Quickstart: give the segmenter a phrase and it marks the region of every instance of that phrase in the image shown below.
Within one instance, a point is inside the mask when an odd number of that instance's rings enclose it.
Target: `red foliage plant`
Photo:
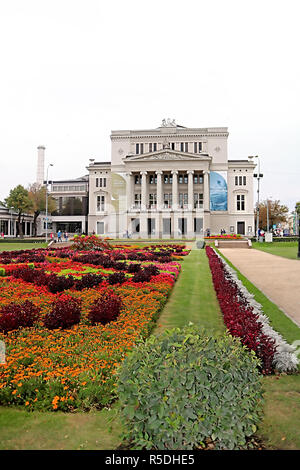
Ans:
[[[39,317],[40,309],[36,306],[30,301],[26,300],[25,302],[19,304],[14,302],[2,307],[0,311],[0,329],[3,333],[7,333],[9,331],[17,329],[20,327],[32,327]]]
[[[53,302],[51,311],[47,313],[44,319],[44,326],[49,329],[67,329],[80,322],[81,310],[81,303],[80,299],[75,299],[68,295],[62,294]]]
[[[120,313],[122,306],[122,302],[119,296],[112,291],[108,290],[102,292],[100,296],[92,305],[89,312],[88,317],[92,324],[100,323],[104,325],[108,323],[117,319]]]
[[[261,369],[263,374],[268,374],[272,373],[274,369],[273,364],[274,354],[276,349],[274,340],[263,334],[262,329],[262,325],[258,320],[258,315],[254,313],[252,308],[245,298],[235,282],[229,277],[220,258],[215,253],[211,247],[206,246],[206,252],[208,257],[214,285],[219,303],[224,319],[224,321],[231,335],[240,338],[242,343],[250,349],[254,351],[261,361]]]

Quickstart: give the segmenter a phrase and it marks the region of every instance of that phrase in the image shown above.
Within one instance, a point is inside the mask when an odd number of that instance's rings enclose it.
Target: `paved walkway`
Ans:
[[[300,327],[300,260],[294,260],[281,257],[253,249],[224,248],[219,250],[243,275],[259,289],[274,303],[292,319]]]

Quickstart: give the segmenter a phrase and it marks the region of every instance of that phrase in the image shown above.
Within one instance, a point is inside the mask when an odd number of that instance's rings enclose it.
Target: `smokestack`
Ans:
[[[44,175],[45,155],[45,147],[43,146],[39,146],[37,147],[38,151],[38,155],[37,170],[37,177],[36,182],[41,185],[43,185],[44,181]]]

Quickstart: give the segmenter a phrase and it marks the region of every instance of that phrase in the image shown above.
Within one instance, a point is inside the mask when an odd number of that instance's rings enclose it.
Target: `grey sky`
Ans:
[[[46,145],[46,163],[55,163],[49,176],[54,179],[72,178],[86,174],[87,159],[110,160],[110,130],[115,129],[138,129],[159,127],[162,118],[175,118],[177,123],[189,127],[227,126],[229,130],[229,159],[245,158],[249,155],[260,155],[263,177],[260,196],[279,199],[293,209],[296,200],[300,200],[299,127],[300,76],[299,53],[300,38],[298,0],[204,1],[151,0],[151,2],[127,0],[48,0],[4,0],[0,5],[1,72],[0,77],[0,199],[5,199],[11,188],[19,184],[27,185],[36,179],[37,145]]]

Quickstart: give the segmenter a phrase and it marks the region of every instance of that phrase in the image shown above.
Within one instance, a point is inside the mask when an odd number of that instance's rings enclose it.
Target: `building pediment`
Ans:
[[[195,154],[191,153],[183,152],[167,149],[163,149],[158,151],[140,155],[130,155],[123,159],[124,162],[138,161],[138,162],[161,161],[209,161],[213,158],[207,154]]]

